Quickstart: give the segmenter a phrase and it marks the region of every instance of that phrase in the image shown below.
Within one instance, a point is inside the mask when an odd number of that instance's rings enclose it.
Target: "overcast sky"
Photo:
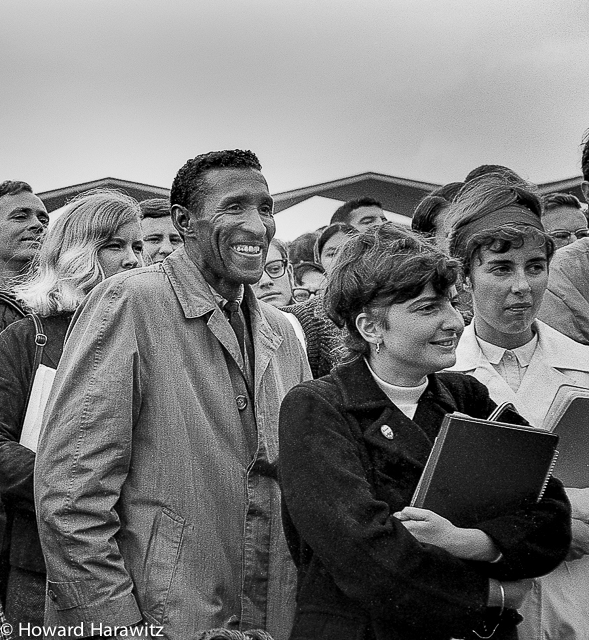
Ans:
[[[38,192],[110,176],[169,188],[177,170],[189,157],[218,148],[250,148],[258,154],[273,193],[369,171],[437,183],[462,179],[469,170],[482,163],[506,164],[534,182],[546,182],[580,174],[580,141],[589,124],[589,1],[579,0],[0,0],[0,179],[25,179]]]

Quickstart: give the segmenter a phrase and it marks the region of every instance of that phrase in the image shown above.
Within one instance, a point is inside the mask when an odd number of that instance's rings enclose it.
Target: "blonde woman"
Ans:
[[[31,275],[25,284],[16,289],[16,295],[25,306],[40,317],[47,340],[40,363],[55,369],[60,359],[67,330],[74,312],[89,291],[101,281],[115,274],[141,265],[142,237],[139,220],[140,212],[138,202],[117,191],[95,190],[81,195],[70,202],[66,210],[50,228]],[[35,328],[33,320],[29,317],[12,324],[0,336],[0,481],[0,492],[11,520],[10,563],[5,610],[6,617],[12,625],[24,624],[41,625],[43,621],[45,589],[45,567],[36,526],[33,497],[33,473],[35,453],[19,443],[29,390],[34,376]]]

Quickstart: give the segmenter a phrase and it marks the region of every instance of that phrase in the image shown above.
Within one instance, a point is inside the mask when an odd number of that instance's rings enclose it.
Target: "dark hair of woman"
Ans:
[[[328,283],[325,294],[325,308],[330,318],[339,326],[347,328],[346,345],[352,356],[369,354],[369,345],[361,336],[355,324],[356,317],[363,312],[371,312],[386,328],[386,309],[392,304],[405,302],[419,295],[429,282],[437,293],[446,294],[458,277],[459,263],[445,254],[432,243],[411,232],[402,229],[388,222],[350,239],[342,249]]]

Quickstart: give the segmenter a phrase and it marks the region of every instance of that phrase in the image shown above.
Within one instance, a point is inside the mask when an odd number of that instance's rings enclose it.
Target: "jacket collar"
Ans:
[[[350,362],[336,366],[332,372],[332,377],[340,389],[345,410],[358,411],[392,406],[391,402],[384,392],[379,388],[370,373],[363,359],[359,357]],[[428,375],[428,385],[418,404],[418,411],[420,405],[435,401],[435,404],[440,406],[444,413],[456,411],[457,407],[455,400],[448,390],[443,381],[443,376]]]
[[[214,310],[217,305],[209,286],[198,268],[188,256],[184,248],[181,247],[175,251],[162,263],[162,267],[169,279],[172,287],[186,318],[194,318],[199,317]]]
[[[542,355],[542,359],[550,366],[559,369],[568,369],[589,372],[589,347],[575,342],[539,320],[535,320],[533,325],[538,337],[537,353]],[[474,322],[465,328],[456,350],[457,360],[455,365],[448,370],[452,371],[473,371],[487,364],[479,345],[474,330]]]
[[[233,332],[216,301],[213,292],[200,271],[187,254],[183,246],[172,253],[162,264],[162,268],[168,277],[174,292],[187,319],[196,318],[211,314],[208,320],[208,326],[244,372],[243,359]],[[255,386],[259,386],[262,376],[275,352],[283,341],[283,337],[274,331],[260,310],[260,306],[251,288],[247,284],[244,288],[244,297],[250,318],[252,339],[255,353]]]

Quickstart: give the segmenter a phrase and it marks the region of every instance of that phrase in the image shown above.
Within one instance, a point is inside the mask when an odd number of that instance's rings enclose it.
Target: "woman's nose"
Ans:
[[[131,247],[125,253],[123,260],[122,265],[125,269],[129,269],[137,267],[139,263],[139,257]]]

